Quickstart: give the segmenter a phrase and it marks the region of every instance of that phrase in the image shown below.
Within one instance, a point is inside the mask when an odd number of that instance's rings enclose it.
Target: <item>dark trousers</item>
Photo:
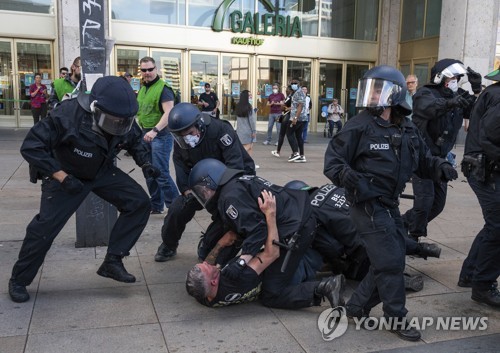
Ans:
[[[297,121],[295,125],[288,124],[287,132],[286,133],[288,141],[294,154],[298,152],[300,155],[304,155],[304,143],[302,138],[302,134],[304,125],[304,121]]]
[[[415,198],[413,208],[407,211],[403,216],[404,222],[408,228],[408,233],[420,236],[427,236],[427,224],[430,222],[442,212],[445,206],[447,193],[447,183],[441,182],[437,183],[429,179],[421,179],[414,175],[412,177],[413,194]]]
[[[280,153],[282,146],[284,142],[284,139],[286,135],[290,124],[289,123],[289,118],[290,114],[286,114],[284,118],[281,123],[281,127],[280,127],[278,139],[277,152]]]
[[[42,104],[41,107],[37,108],[33,108],[32,106],[31,110],[32,114],[34,123],[35,125],[41,119],[45,118],[47,114],[47,104]]]
[[[194,196],[185,196],[181,195],[175,198],[168,210],[167,214],[164,219],[164,223],[162,227],[161,234],[163,243],[171,250],[176,250],[186,226],[193,218],[196,212],[203,209],[202,205],[197,200]],[[219,218],[213,218],[213,222],[208,227],[203,238],[203,242],[200,242],[199,257],[203,260],[208,254],[208,253],[222,236],[224,233],[224,228],[222,222]]]
[[[121,213],[110,233],[108,253],[121,256],[126,256],[134,245],[145,227],[149,218],[150,208],[149,197],[142,187],[128,175],[116,167],[111,168],[101,171],[93,181],[82,181],[84,185],[84,190],[76,195],[71,195],[63,191],[59,182],[51,179],[43,180],[40,211],[27,226],[26,235],[20,251],[18,260],[12,269],[12,279],[22,285],[29,285],[35,277],[53,241],[70,218],[91,191],[101,198],[115,206]]]
[[[500,173],[495,173],[486,183],[478,181],[473,175],[468,178],[469,184],[477,197],[482,211],[485,223],[483,227],[477,235],[472,245],[468,255],[463,264],[460,276],[462,277],[467,276],[472,277],[473,287],[480,289],[488,289],[494,281],[496,281],[500,274]]]
[[[369,201],[353,205],[350,209],[352,218],[370,261],[370,267],[368,273],[360,283],[347,304],[350,310],[356,314],[368,313],[373,307],[382,302],[384,315],[390,317],[405,317],[407,313],[405,306],[404,268],[405,264],[405,232],[399,209],[395,208],[388,209],[375,200]]]
[[[281,268],[285,258],[286,250],[280,248],[280,257],[276,260],[264,271],[263,275],[261,299],[263,305],[276,308],[293,309],[297,309],[312,306],[314,301],[314,291],[319,282],[315,281],[296,284],[291,284],[297,268],[305,253],[310,246],[313,240],[316,226],[316,220],[312,216],[303,226],[299,231],[300,236],[297,242],[297,247],[292,253],[289,259],[285,272],[281,272]]]
[[[337,126],[337,134],[342,128],[342,121],[340,120],[336,122],[332,120],[328,120],[329,128],[329,135],[330,137],[333,136],[334,127]]]

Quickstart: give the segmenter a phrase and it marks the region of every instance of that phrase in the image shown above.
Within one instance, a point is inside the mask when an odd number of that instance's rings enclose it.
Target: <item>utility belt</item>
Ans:
[[[400,202],[399,198],[395,199],[390,198],[382,196],[381,196],[377,198],[380,203],[384,206],[388,208],[398,208],[400,203]]]
[[[463,160],[461,164],[461,170],[465,177],[473,176],[480,182],[486,182],[490,178],[493,173],[500,173],[500,166],[496,163],[492,161],[488,161],[484,154],[479,153],[474,155],[465,155]]]

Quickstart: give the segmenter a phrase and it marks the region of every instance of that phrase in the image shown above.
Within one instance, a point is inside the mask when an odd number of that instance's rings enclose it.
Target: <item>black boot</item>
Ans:
[[[111,278],[117,281],[122,282],[129,283],[133,283],[137,280],[134,276],[127,272],[123,264],[122,260],[122,256],[110,254],[108,253],[106,256],[104,261],[98,270],[97,274],[103,277]]]
[[[484,289],[472,288],[472,292],[471,299],[473,300],[493,307],[500,308],[500,292],[494,282],[489,289]]]
[[[344,301],[344,293],[345,279],[344,275],[340,274],[340,275],[333,276],[322,280],[315,289],[314,293],[316,298],[327,298],[332,308],[339,306],[343,306],[345,302]]]
[[[424,259],[427,259],[427,257],[431,257],[440,258],[441,248],[435,244],[425,243],[419,243],[417,247],[418,255]]]
[[[421,275],[415,275],[413,276],[407,273],[404,273],[405,289],[411,290],[417,292],[422,290],[423,288],[423,279]]]
[[[389,330],[394,333],[399,337],[404,340],[411,341],[417,341],[421,338],[421,334],[418,330],[413,327],[409,326],[409,325],[406,319],[405,318],[404,323],[403,323],[396,328]]]
[[[156,254],[155,253],[155,258],[154,258],[156,262],[164,262],[172,259],[176,254],[176,250],[172,250],[167,247],[163,242],[159,247]]]
[[[13,279],[9,279],[9,294],[11,298],[14,302],[20,303],[28,301],[30,297],[29,294],[26,289],[26,286],[16,283]]]

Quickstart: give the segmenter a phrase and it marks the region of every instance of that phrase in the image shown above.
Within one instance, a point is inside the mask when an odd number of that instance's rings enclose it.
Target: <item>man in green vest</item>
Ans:
[[[144,135],[143,140],[151,154],[151,161],[152,165],[160,170],[161,174],[157,179],[153,178],[145,174],[146,183],[150,194],[151,202],[152,214],[163,214],[164,207],[168,208],[172,202],[179,194],[178,190],[169,172],[169,163],[173,145],[173,137],[167,129],[168,121],[168,116],[174,104],[174,96],[173,91],[159,76],[155,61],[152,57],[143,57],[139,63],[143,81],[143,85],[139,91],[137,98],[139,105],[139,110],[137,114],[138,122],[143,130]]]
[[[75,58],[71,67],[71,72],[65,75],[65,77],[54,80],[52,84],[52,90],[51,94],[49,98],[49,109],[52,109],[57,103],[61,102],[66,94],[70,94],[74,91],[78,84],[81,79],[81,62],[80,57]]]

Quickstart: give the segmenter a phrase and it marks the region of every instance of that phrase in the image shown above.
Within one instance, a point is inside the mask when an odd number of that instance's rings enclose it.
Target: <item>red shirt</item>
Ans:
[[[46,97],[47,87],[43,84],[41,84],[40,88],[36,94],[35,96],[30,95],[37,90],[37,88],[36,83],[34,83],[30,85],[29,90],[31,101],[31,107],[34,108],[40,108],[42,104],[46,104]]]
[[[269,102],[273,102],[277,103],[281,102],[285,100],[285,97],[282,92],[281,94],[280,92],[275,94],[273,92],[269,97]],[[282,111],[282,106],[280,105],[271,105],[270,112],[272,114],[280,114]]]

